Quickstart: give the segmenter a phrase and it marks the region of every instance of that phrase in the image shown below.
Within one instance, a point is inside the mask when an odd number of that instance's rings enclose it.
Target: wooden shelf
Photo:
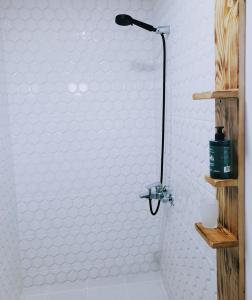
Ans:
[[[215,249],[237,247],[238,245],[238,241],[235,236],[231,233],[225,228],[221,226],[219,226],[216,228],[205,228],[202,223],[196,223],[195,226],[196,229],[203,238],[211,248]]]
[[[223,99],[228,100],[239,97],[239,90],[237,89],[230,89],[232,90],[227,90],[211,91],[198,93],[194,93],[193,96],[193,100],[201,100],[218,99]]]
[[[209,176],[205,176],[205,179],[208,183],[217,188],[232,187],[237,187],[238,185],[238,180],[236,179],[214,179]]]

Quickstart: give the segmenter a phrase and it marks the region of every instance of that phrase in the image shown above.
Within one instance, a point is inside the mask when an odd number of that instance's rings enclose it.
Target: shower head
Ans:
[[[149,31],[156,32],[157,30],[157,28],[153,27],[153,26],[146,23],[142,22],[138,20],[133,19],[131,16],[124,14],[119,14],[121,15],[117,15],[115,19],[116,24],[117,24],[121,26],[135,25]]]
[[[124,14],[119,14],[121,15],[117,15],[115,19],[116,24],[121,25],[119,26],[124,26],[133,25],[133,20],[131,16]]]

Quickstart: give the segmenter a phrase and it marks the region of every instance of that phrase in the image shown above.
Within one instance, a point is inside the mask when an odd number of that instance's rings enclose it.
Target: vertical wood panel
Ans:
[[[225,249],[217,249],[217,267],[218,289],[218,300],[238,300],[239,288],[239,252],[238,248],[229,248]],[[219,223],[221,224],[231,232],[238,238],[238,187],[227,187],[225,188],[218,189],[217,193],[217,197],[219,201]],[[238,103],[235,99],[228,101],[222,101],[216,105],[216,123],[223,125],[225,128],[225,133],[227,138],[231,139],[234,145],[234,154],[237,158],[237,151],[238,127],[237,128],[238,121]]]
[[[222,90],[235,88],[239,88],[239,28],[238,24],[239,20],[238,16],[239,14],[239,0],[216,0],[215,17],[215,54],[216,76],[216,90]]]
[[[241,300],[245,299],[245,32],[246,34],[245,25],[245,18],[246,4],[245,0],[240,0],[239,3],[239,119],[238,142],[238,184],[239,188],[238,193],[238,225],[239,249],[239,299]]]
[[[236,171],[238,178],[238,187],[233,187],[219,188],[217,191],[217,197],[219,201],[219,222],[237,237],[239,241],[239,248],[217,249],[217,264],[218,300],[244,300],[244,197],[244,141],[243,137],[244,131],[244,95],[242,91],[244,87],[244,78],[242,74],[244,71],[244,50],[243,52],[244,39],[242,36],[244,33],[244,0],[216,0],[215,13],[215,52],[216,56],[215,60],[216,72],[216,90],[220,90],[231,89],[240,87],[239,99],[238,103],[235,99],[228,101],[216,100],[215,110],[216,120],[216,126],[224,126],[225,130],[226,136],[232,140],[236,165],[239,165]]]

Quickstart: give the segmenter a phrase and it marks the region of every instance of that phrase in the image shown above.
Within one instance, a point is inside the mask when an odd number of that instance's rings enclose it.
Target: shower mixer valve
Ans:
[[[146,187],[148,190],[148,192],[142,193],[140,194],[140,198],[144,199],[155,200],[159,200],[164,203],[170,202],[171,206],[174,206],[174,200],[172,194],[169,192],[168,187],[158,182],[159,183],[154,183],[147,186]]]

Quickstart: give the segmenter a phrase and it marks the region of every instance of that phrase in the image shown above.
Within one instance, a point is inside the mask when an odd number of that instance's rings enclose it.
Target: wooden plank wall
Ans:
[[[217,249],[217,256],[218,300],[245,300],[244,273],[244,136],[244,94],[242,90],[244,89],[244,66],[243,62],[244,58],[244,15],[245,5],[244,0],[216,0],[215,13],[215,62],[216,72],[215,76],[216,90],[223,90],[239,88],[239,101],[232,99],[229,101],[221,100],[216,100],[216,126],[224,126],[227,138],[229,138],[233,141],[234,151],[234,157],[238,167],[236,171],[238,178],[238,187],[217,188],[217,198],[219,201],[219,223],[221,224],[237,237],[239,241],[239,247],[235,248]]]
[[[216,82],[216,90],[225,90],[239,87],[239,20],[239,0],[216,0],[215,15],[215,56],[216,74],[215,78]]]

